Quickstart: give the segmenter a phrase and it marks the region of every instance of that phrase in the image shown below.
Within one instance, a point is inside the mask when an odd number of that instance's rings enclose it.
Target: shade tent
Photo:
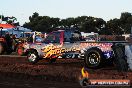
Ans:
[[[31,32],[31,30],[23,27],[15,26],[14,26],[10,24],[0,24],[0,28],[4,28],[1,30],[0,31],[1,31],[0,34],[1,35],[2,33],[3,37],[7,32],[10,34],[16,35],[17,38],[21,37],[21,34],[22,36],[24,32]]]
[[[17,27],[10,24],[0,24],[0,28],[1,27],[4,29],[12,28],[16,28]]]

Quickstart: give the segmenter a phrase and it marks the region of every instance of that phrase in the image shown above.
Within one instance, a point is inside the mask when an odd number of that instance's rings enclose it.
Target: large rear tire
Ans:
[[[39,60],[38,59],[39,57],[37,51],[33,50],[30,50],[27,55],[27,58],[30,63],[34,64],[38,62]]]
[[[102,51],[99,49],[95,47],[94,48],[88,49],[85,54],[84,56],[84,60],[86,67],[91,68],[95,68],[93,69],[98,68],[102,66],[104,57]]]
[[[115,56],[114,61],[115,67],[116,65],[117,70],[121,72],[122,70],[122,72],[126,71],[124,72],[128,71],[128,66],[125,54],[125,46],[121,44],[117,44],[119,45],[113,45],[112,48],[114,52]]]

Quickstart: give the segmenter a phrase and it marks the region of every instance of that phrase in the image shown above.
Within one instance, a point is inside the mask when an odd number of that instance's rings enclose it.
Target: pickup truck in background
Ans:
[[[26,55],[29,62],[34,64],[38,62],[39,60],[43,59],[47,59],[51,62],[55,62],[57,58],[60,59],[62,58],[67,59],[73,59],[84,60],[86,66],[90,68],[97,68],[103,65],[106,60],[109,60],[113,58],[114,54],[112,48],[113,44],[120,44],[125,42],[119,41],[86,41],[83,39],[82,38],[81,34],[78,30],[74,30],[66,29],[64,30],[60,30],[49,33],[45,39],[40,41],[36,43],[28,43],[23,46],[24,50],[24,54]]]

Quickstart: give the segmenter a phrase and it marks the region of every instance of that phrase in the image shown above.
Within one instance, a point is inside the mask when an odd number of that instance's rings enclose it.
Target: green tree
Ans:
[[[33,14],[33,15],[29,17],[30,22],[31,22],[40,15],[36,12],[34,13]]]
[[[120,23],[120,19],[114,18],[116,19],[111,19],[111,20],[107,22],[107,25],[110,30],[112,33],[112,34],[116,34],[120,35],[121,33]]]
[[[122,14],[121,12],[121,15],[120,19],[122,24],[127,23],[127,19],[130,17],[131,17],[131,13],[127,12],[123,12]]]
[[[50,22],[51,28],[58,28],[60,25],[60,18],[50,18]]]
[[[123,12],[125,13],[121,13],[120,22],[121,20],[121,28],[123,29],[124,33],[130,33],[131,31],[132,21],[132,17],[131,13],[127,12]]]
[[[132,25],[132,17],[131,13],[127,12],[121,13],[121,15],[120,19],[115,18],[108,21],[107,22],[102,19],[103,18],[99,18],[88,16],[80,16],[73,18],[75,17],[70,17],[65,19],[55,18],[52,17],[52,18],[48,16],[38,16],[40,15],[36,12],[34,13],[33,14],[33,15],[29,17],[30,22],[24,24],[24,26],[33,30],[34,31],[50,32],[55,30],[57,28],[69,28],[74,27],[79,29],[80,31],[85,32],[96,32],[100,34],[117,34],[119,35],[125,33],[130,33],[130,29]]]

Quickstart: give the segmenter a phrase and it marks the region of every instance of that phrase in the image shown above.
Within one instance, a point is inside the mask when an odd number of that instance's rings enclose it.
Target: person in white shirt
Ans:
[[[131,36],[126,39],[128,42],[127,46],[126,44],[125,47],[125,54],[127,58],[127,62],[128,64],[129,70],[132,70],[132,37]]]

